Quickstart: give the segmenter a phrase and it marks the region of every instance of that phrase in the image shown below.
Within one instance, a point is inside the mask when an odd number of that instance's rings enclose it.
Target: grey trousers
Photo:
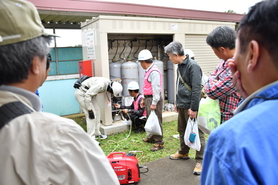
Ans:
[[[179,153],[183,155],[189,153],[190,147],[187,146],[184,141],[184,135],[189,117],[188,113],[188,109],[183,108],[179,108],[178,111],[178,130],[180,138],[180,146]],[[201,146],[201,147],[200,151],[196,151],[195,159],[197,160],[201,159],[201,160],[203,159],[204,149],[206,144],[204,134],[200,129],[198,129],[199,133],[200,140]]]

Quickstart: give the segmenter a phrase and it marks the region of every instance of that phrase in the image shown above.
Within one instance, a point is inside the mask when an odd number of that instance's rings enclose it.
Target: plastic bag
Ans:
[[[198,118],[198,124],[199,124],[206,128],[210,130],[212,130],[216,128],[220,125],[221,118],[219,102],[218,100],[214,100],[208,97],[204,99],[202,98],[199,105]]]
[[[162,133],[158,118],[157,117],[157,116],[153,110],[152,110],[146,122],[145,127],[144,127],[147,134],[160,135],[162,135]]]
[[[196,119],[190,119],[189,117],[187,124],[187,125],[184,136],[184,140],[185,144],[191,148],[196,149],[194,150],[200,151],[201,147],[200,138],[199,139],[198,123]]]

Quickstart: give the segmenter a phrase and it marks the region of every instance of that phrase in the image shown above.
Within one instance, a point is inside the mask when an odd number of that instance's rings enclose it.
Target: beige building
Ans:
[[[153,6],[124,3],[97,1],[76,1],[62,0],[56,1],[30,0],[38,9],[43,23],[46,28],[61,29],[65,29],[69,28],[74,29],[81,29],[82,35],[83,60],[93,59],[93,64],[92,68],[95,76],[101,76],[111,78],[111,63],[116,62],[123,64],[130,60],[135,63],[139,51],[147,47],[158,60],[163,62],[163,66],[164,80],[163,85],[165,96],[169,96],[169,94],[175,94],[174,89],[174,83],[176,76],[175,71],[175,67],[168,67],[169,62],[167,57],[164,52],[163,47],[173,40],[179,41],[183,44],[185,49],[191,49],[195,54],[195,59],[200,65],[205,75],[209,75],[220,61],[214,54],[210,47],[206,43],[206,35],[219,25],[228,25],[234,28],[243,16],[242,14],[226,13],[194,10]],[[112,120],[111,114],[104,114],[111,111],[111,107],[108,101],[110,97],[103,94],[98,96],[98,100],[101,104],[102,122],[105,125],[112,125]],[[140,74],[138,77],[140,82]]]

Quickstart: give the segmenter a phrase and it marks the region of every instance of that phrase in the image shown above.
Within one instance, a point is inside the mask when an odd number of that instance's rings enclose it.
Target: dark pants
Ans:
[[[125,115],[125,118],[128,120],[130,118],[132,122],[132,125],[133,129],[136,129],[143,128],[143,130],[145,125],[146,121],[147,120],[143,120],[139,119],[140,117],[134,114],[130,114],[129,116]]]
[[[164,144],[163,137],[162,119],[163,100],[163,97],[161,96],[160,95],[160,99],[156,106],[156,108],[155,112],[158,118],[159,122],[162,132],[162,136],[158,135],[155,135],[151,134],[146,137],[150,140],[149,141],[156,143],[154,144],[159,144],[163,145]],[[152,97],[147,97],[149,98],[145,98],[145,106],[146,110],[147,118],[149,117],[150,113],[151,112],[150,107],[152,103]]]
[[[179,153],[183,155],[189,153],[190,147],[187,146],[184,141],[184,134],[186,129],[187,123],[189,117],[188,113],[188,109],[183,108],[179,108],[181,109],[178,109],[178,130],[180,137],[180,146]],[[204,134],[200,129],[198,129],[199,133],[200,140],[201,146],[201,147],[200,151],[196,151],[195,159],[203,159],[204,149],[206,144]]]

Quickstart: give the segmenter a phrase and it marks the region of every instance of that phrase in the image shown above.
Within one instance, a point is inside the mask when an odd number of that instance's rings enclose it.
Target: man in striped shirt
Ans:
[[[204,88],[208,96],[212,99],[218,99],[220,104],[221,119],[221,123],[228,120],[232,117],[240,99],[240,95],[238,94],[232,81],[232,74],[228,65],[227,59],[233,58],[235,51],[235,41],[236,37],[235,35],[235,31],[232,27],[226,26],[219,26],[215,29],[210,33],[209,33],[206,39],[207,44],[211,47],[215,54],[221,61],[214,71],[212,72],[205,85]]]

